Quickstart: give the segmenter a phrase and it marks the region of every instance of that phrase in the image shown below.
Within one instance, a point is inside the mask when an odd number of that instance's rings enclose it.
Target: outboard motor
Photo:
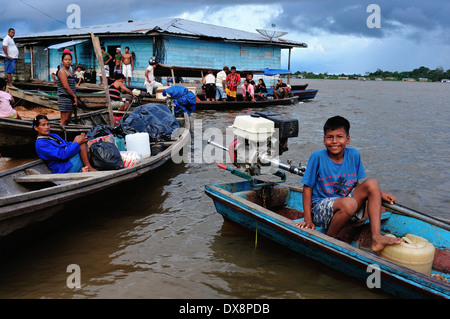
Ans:
[[[298,120],[284,117],[280,114],[268,112],[258,112],[258,113],[247,115],[236,116],[232,129],[235,138],[228,149],[211,141],[208,143],[228,151],[233,164],[242,172],[251,176],[273,174],[277,173],[279,169],[283,169],[295,174],[302,175],[305,169],[283,163],[278,159],[279,155],[288,150],[287,144],[290,137],[298,137],[299,126]]]

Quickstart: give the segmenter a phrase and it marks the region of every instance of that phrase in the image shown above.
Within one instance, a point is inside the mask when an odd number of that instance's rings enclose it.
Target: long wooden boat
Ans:
[[[253,102],[249,101],[211,101],[207,101],[201,100],[196,102],[196,110],[207,110],[209,109],[214,110],[242,109],[245,108],[260,108],[275,105],[286,105],[298,102],[299,97],[295,96],[291,96],[283,99],[270,99]],[[100,109],[106,107],[106,97],[102,94],[77,94],[81,103],[88,109]],[[147,97],[141,97],[141,104],[151,103],[166,104],[166,100],[162,99]]]
[[[299,101],[297,97],[287,97],[289,98],[277,99],[271,99],[256,101],[255,102],[249,101],[215,101],[196,101],[196,110],[226,110],[233,109],[256,108],[262,108],[275,105],[286,105],[293,104]],[[155,103],[165,103],[165,100],[157,99],[150,99]]]
[[[156,154],[143,159],[136,165],[118,170],[80,173],[52,174],[46,165],[41,159],[7,170],[0,172],[0,237],[10,234],[16,230],[26,227],[33,223],[44,220],[61,210],[64,206],[72,201],[117,185],[123,182],[131,180],[148,173],[156,169],[181,152],[186,144],[190,142],[190,120],[188,115],[184,114],[183,118],[178,118],[181,128],[179,136],[173,141],[159,143],[163,150]]]
[[[35,154],[34,145],[36,138],[36,133],[32,126],[32,119],[16,119],[0,118],[0,152],[4,157],[23,156]],[[73,140],[73,138],[81,133],[86,133],[94,125],[108,123],[108,113],[106,109],[81,114],[71,118],[69,125],[65,126],[60,125],[60,118],[49,118],[50,123],[52,128],[52,132],[57,134],[67,140]]]
[[[313,229],[299,229],[295,224],[303,218],[302,205],[302,190],[284,185],[257,186],[247,181],[242,181],[222,184],[208,185],[205,189],[206,194],[213,199],[216,209],[224,218],[235,222],[294,250],[348,275],[358,278],[366,284],[373,272],[368,270],[375,265],[379,266],[380,281],[379,288],[395,296],[403,298],[450,298],[450,225],[434,218],[418,213],[414,217],[405,215],[402,211],[392,206],[389,211],[383,214],[381,227],[383,233],[390,233],[400,237],[406,234],[414,234],[425,238],[434,245],[436,250],[431,277],[422,273],[385,259],[371,252],[367,240],[370,236],[369,229],[370,225],[366,222],[361,222],[348,227],[339,239],[335,239],[326,235],[320,228]]]

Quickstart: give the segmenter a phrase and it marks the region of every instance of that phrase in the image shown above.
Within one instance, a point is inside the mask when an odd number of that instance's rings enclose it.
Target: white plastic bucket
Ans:
[[[130,134],[125,136],[127,151],[133,151],[138,153],[142,155],[142,158],[150,157],[151,153],[149,137],[149,133],[137,133],[133,134]]]

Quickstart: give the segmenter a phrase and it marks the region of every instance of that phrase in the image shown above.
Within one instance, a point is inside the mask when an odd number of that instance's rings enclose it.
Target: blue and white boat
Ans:
[[[282,183],[261,183],[251,177],[247,180],[206,186],[205,193],[213,199],[217,211],[224,217],[292,249],[297,252],[362,281],[369,286],[370,276],[374,276],[375,271],[379,271],[379,283],[376,287],[395,296],[403,298],[450,298],[450,223],[431,217],[399,205],[383,204],[387,207],[387,212],[382,214],[381,231],[401,238],[407,234],[414,234],[426,239],[436,248],[430,276],[418,271],[386,259],[371,251],[368,242],[369,220],[350,225],[340,235],[339,239],[331,238],[321,229],[299,229],[295,224],[303,218],[302,205],[302,189],[287,186]],[[245,177],[240,173],[235,175]]]

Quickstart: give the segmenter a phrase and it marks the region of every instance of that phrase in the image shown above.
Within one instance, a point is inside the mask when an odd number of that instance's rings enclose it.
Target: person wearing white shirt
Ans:
[[[227,96],[226,93],[225,89],[226,85],[226,81],[227,73],[229,69],[227,66],[224,66],[222,71],[218,72],[216,78],[216,100],[219,101],[222,99],[222,101],[226,101]]]
[[[215,101],[216,89],[216,84],[215,86],[216,80],[213,74],[212,70],[209,70],[207,75],[203,78],[203,83],[205,86],[206,101]]]
[[[155,88],[157,88],[163,86],[162,83],[158,82],[155,81],[154,73],[154,69],[158,66],[161,66],[161,63],[157,63],[153,57],[149,61],[149,67],[146,69],[145,74],[145,80],[144,84],[147,89],[147,93],[151,95],[153,94],[154,87]]]
[[[5,72],[7,79],[7,84],[12,87],[12,75],[15,71],[15,63],[19,55],[19,51],[13,39],[16,31],[12,28],[8,29],[8,34],[3,40],[3,51],[6,57],[5,62]]]

